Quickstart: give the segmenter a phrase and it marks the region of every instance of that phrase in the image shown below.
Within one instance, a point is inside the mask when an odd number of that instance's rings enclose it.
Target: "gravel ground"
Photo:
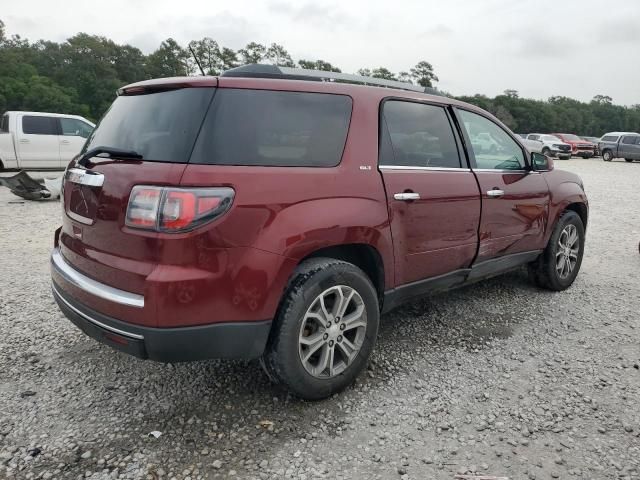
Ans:
[[[101,346],[72,326],[59,312],[49,291],[48,256],[60,214],[59,202],[21,203],[4,188],[0,193],[0,248],[2,252],[0,290],[0,478],[238,478],[453,479],[456,474],[490,475],[512,479],[585,478],[640,478],[640,254],[639,164],[577,159],[557,162],[558,167],[581,173],[592,206],[583,268],[573,288],[558,294],[534,289],[522,271],[411,304],[385,316],[371,364],[354,387],[326,401],[313,403],[298,401],[268,382],[257,363],[211,361],[172,365],[141,361]]]

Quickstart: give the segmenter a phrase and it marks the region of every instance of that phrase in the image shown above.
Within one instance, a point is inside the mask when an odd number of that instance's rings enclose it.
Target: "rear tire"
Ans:
[[[607,162],[611,162],[613,158],[613,155],[611,151],[609,150],[604,150],[602,153],[603,160]]]
[[[633,159],[625,159],[626,162],[631,163],[633,162]]]
[[[343,261],[329,258],[318,258],[305,261],[296,270],[281,303],[277,317],[274,322],[263,362],[270,377],[283,385],[296,396],[308,400],[319,400],[342,390],[352,383],[358,375],[366,366],[377,337],[380,312],[377,292],[368,276],[356,266]]]
[[[585,232],[583,223],[579,215],[575,211],[567,210],[560,217],[545,249],[538,259],[528,265],[530,278],[541,288],[557,291],[565,290],[572,285],[580,269],[584,251]]]

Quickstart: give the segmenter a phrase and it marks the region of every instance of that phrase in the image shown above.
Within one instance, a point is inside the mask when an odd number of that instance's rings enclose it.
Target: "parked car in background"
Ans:
[[[530,153],[509,129],[488,112],[457,100],[425,94],[420,86],[346,74],[253,64],[231,70],[221,76],[160,79],[124,86],[79,156],[68,168],[63,188],[62,227],[56,231],[51,261],[53,294],[64,314],[87,334],[104,343],[138,357],[171,362],[221,357],[260,358],[270,375],[303,399],[322,399],[348,386],[365,367],[376,341],[380,316],[408,299],[427,293],[457,287],[526,265],[535,284],[555,291],[567,289],[578,275],[583,255],[589,205],[579,176],[553,168],[553,160],[539,153]],[[489,150],[471,138],[492,142]]]
[[[603,160],[609,162],[616,158],[623,158],[628,162],[632,162],[635,160],[640,160],[640,134],[631,132],[612,132],[604,135],[598,145],[602,153]]]
[[[72,158],[78,154],[96,125],[81,116],[37,112],[7,111],[0,118],[0,169],[49,170],[60,170],[65,168]]]
[[[561,139],[565,143],[571,145],[571,149],[572,155],[577,156],[584,158],[590,158],[594,156],[595,152],[595,146],[593,143],[585,141],[576,135],[575,134],[559,133],[553,133],[553,135]]]
[[[557,137],[549,134],[532,133],[527,135],[527,139],[541,142],[542,147],[540,152],[546,155],[563,159],[571,159],[571,145],[564,142]]]
[[[589,142],[593,144],[594,146],[594,155],[596,156],[600,156],[601,154],[598,144],[600,142],[600,138],[598,137],[584,136],[582,138],[585,142]]]

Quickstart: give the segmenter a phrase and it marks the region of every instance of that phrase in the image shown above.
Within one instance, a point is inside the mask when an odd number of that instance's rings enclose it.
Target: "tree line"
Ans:
[[[8,110],[28,110],[78,114],[94,120],[99,119],[114,99],[115,91],[123,85],[150,78],[200,74],[200,66],[207,75],[217,75],[230,68],[250,63],[266,63],[281,66],[340,72],[338,67],[322,59],[294,59],[282,45],[251,42],[241,49],[233,50],[208,37],[192,41],[185,47],[171,38],[164,40],[155,51],[146,55],[133,45],[120,45],[105,37],[79,33],[61,43],[44,40],[32,42],[18,35],[8,36],[0,19],[0,112]],[[619,130],[640,131],[640,105],[629,107],[614,105],[610,97],[599,95],[587,103],[565,97],[552,97],[545,101],[520,98],[516,90],[508,90],[492,99],[483,95],[456,97],[461,100],[477,105],[493,113],[516,132],[541,132],[564,131],[597,136],[607,131]],[[438,80],[431,63],[420,60],[413,68],[395,73],[384,67],[358,69],[357,74],[433,87]],[[195,53],[200,65],[196,61],[191,51]]]

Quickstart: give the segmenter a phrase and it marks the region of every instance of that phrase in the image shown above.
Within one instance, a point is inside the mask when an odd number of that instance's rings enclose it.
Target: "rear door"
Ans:
[[[58,125],[56,117],[29,115],[20,115],[18,118],[16,143],[20,168],[27,168],[60,169],[60,154],[58,140]]]
[[[477,113],[461,109],[456,109],[457,115],[465,136],[466,143],[471,146],[469,153],[471,158],[473,170],[478,180],[482,197],[482,213],[479,231],[479,248],[476,263],[504,255],[535,250],[543,248],[543,237],[546,226],[549,198],[548,186],[542,174],[528,170],[525,149],[505,130],[492,120]],[[494,152],[481,150],[472,139],[483,133],[488,133],[498,142],[499,146]]]
[[[629,159],[640,159],[640,144],[637,142],[640,141],[640,136],[636,135],[628,135],[621,138],[619,146],[618,156],[622,158]]]
[[[61,117],[58,119],[60,127],[59,144],[61,166],[66,167],[73,157],[77,155],[81,150],[86,140],[93,129],[89,124],[78,119]]]
[[[476,253],[478,227],[480,215],[480,196],[477,183],[466,162],[462,160],[460,144],[454,133],[449,114],[443,106],[399,100],[388,100],[383,103],[381,116],[379,166],[385,185],[394,246],[396,282],[400,285],[449,273],[469,267]]]

